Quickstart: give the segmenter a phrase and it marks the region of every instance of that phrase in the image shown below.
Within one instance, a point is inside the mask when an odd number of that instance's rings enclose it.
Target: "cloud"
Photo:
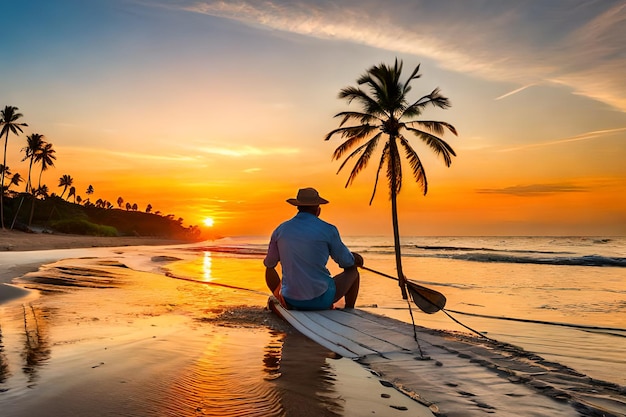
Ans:
[[[482,194],[499,194],[519,196],[523,197],[526,196],[538,196],[561,193],[584,192],[590,191],[588,188],[564,183],[555,183],[551,184],[542,184],[520,185],[502,188],[480,189],[476,190],[477,193]]]
[[[513,95],[518,93],[536,84],[529,84],[522,87],[518,88],[514,90],[504,94],[494,99],[497,101]]]
[[[565,2],[548,2],[541,0],[518,2],[449,0],[437,2],[422,0],[388,0],[382,8],[380,1],[369,0],[333,2],[324,0],[272,1],[243,0],[239,1],[178,1],[176,5],[188,11],[239,21],[249,25],[325,39],[347,41],[401,53],[432,58],[444,68],[454,71],[473,74],[487,79],[517,83],[523,86],[513,92],[519,92],[530,84],[550,82],[567,85],[576,93],[605,103],[626,113],[626,42],[626,3],[622,1],[591,2],[586,0],[573,0]]]
[[[262,148],[250,146],[231,147],[215,146],[194,147],[196,151],[208,154],[213,154],[221,156],[233,157],[237,158],[251,156],[287,155],[299,153],[299,149],[295,148]]]
[[[626,127],[622,128],[610,129],[604,130],[587,132],[568,138],[545,142],[529,144],[521,146],[508,148],[500,150],[499,152],[508,152],[541,147],[557,145],[565,143],[581,141],[595,139],[610,136],[616,133],[626,132]]]

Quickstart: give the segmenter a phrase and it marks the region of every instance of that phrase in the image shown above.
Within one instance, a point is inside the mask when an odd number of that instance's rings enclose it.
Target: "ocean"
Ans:
[[[446,312],[464,325],[490,338],[509,343],[575,369],[593,378],[626,385],[626,237],[405,237],[400,240],[404,274],[409,279],[443,294],[447,297]],[[425,314],[402,298],[396,281],[363,270],[361,286],[357,307],[405,321],[411,322],[410,307],[416,324],[431,328],[463,332],[471,332],[442,312]],[[395,255],[391,237],[374,236],[344,237],[344,241],[350,249],[363,255],[367,267],[388,275],[395,274]],[[267,237],[238,237],[221,239],[204,248],[202,262],[206,265],[208,252],[213,257],[258,257],[260,263],[267,247]],[[208,279],[206,268],[195,269],[203,272],[194,276],[193,268],[173,264],[174,273],[186,275],[194,279]],[[330,260],[329,268],[334,273],[339,272]],[[253,288],[262,289],[259,283],[254,283]]]

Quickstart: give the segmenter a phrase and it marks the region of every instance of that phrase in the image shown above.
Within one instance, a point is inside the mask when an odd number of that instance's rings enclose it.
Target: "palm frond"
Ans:
[[[414,79],[420,78],[422,74],[419,74],[420,66],[420,64],[418,64],[406,81],[403,87],[403,94],[406,95],[411,89],[410,82]]]
[[[414,150],[406,138],[402,136],[400,138],[400,142],[405,151],[406,158],[407,158],[414,177],[416,181],[421,187],[425,196],[428,190],[428,184],[426,175],[425,170],[417,152]]]
[[[374,186],[371,198],[370,197],[369,205],[371,205],[375,196],[380,175],[380,173],[388,157],[389,149],[389,142],[387,142],[384,147],[382,153],[379,164],[376,174],[375,179]]]
[[[374,114],[384,114],[384,110],[378,101],[371,97],[364,91],[358,88],[354,87],[346,87],[341,90],[338,96],[340,99],[344,99],[348,100],[349,105],[353,100],[357,100],[365,110],[367,113]]]
[[[412,132],[423,140],[438,156],[442,156],[447,167],[451,165],[452,160],[452,156],[456,156],[456,154],[450,145],[446,142],[440,138],[427,132],[406,126],[407,130]]]
[[[340,112],[333,117],[337,117],[344,116],[340,123],[340,127],[344,125],[348,121],[352,119],[358,120],[362,125],[369,124],[372,122],[380,122],[381,120],[380,118],[374,115],[368,113],[362,112],[347,111],[343,112]]]
[[[444,128],[446,128],[452,133],[456,136],[458,136],[458,134],[455,127],[448,123],[439,121],[415,120],[417,121],[411,121],[403,123],[412,127],[421,126],[437,135],[443,135],[445,132]]]
[[[346,157],[340,166],[337,171],[338,174],[348,162],[353,158],[358,155],[369,145],[371,141],[375,139],[378,140],[378,134],[377,137],[376,137],[355,149],[351,154]],[[345,149],[344,152],[345,153],[348,149]],[[334,151],[336,152],[339,150],[337,149]],[[348,185],[347,183],[346,186]]]
[[[362,170],[366,168],[372,155],[378,144],[378,141],[382,134],[381,132],[374,137],[362,146],[357,149],[357,151],[362,151],[360,156],[354,166],[349,176],[345,188],[352,184],[356,177]],[[356,150],[353,155],[357,153]],[[343,166],[345,163],[341,165]]]
[[[387,177],[390,190],[391,194],[399,194],[401,189],[402,183],[402,170],[401,161],[396,142],[396,138],[390,138],[389,142],[389,155],[387,165]]]

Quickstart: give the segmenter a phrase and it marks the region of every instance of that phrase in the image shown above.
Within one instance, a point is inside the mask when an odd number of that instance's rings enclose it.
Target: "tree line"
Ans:
[[[43,173],[54,166],[56,159],[56,151],[53,145],[42,134],[32,133],[26,136],[26,145],[20,149],[23,154],[22,162],[28,162],[28,170],[25,178],[18,172],[13,173],[7,165],[7,151],[9,140],[12,136],[20,136],[28,125],[22,121],[23,116],[17,107],[8,105],[0,111],[0,136],[4,141],[3,161],[0,167],[0,220],[2,229],[13,228],[22,206],[21,202],[12,219],[5,218],[5,210],[7,209],[5,199],[12,199],[21,195],[28,196],[31,201],[30,215],[28,219],[28,227],[31,226],[36,201],[56,197],[68,202],[72,199],[73,204],[104,209],[111,209],[116,207],[112,202],[99,198],[94,203],[91,199],[95,191],[91,183],[85,190],[86,198],[80,197],[74,185],[74,178],[68,174],[64,174],[59,178],[58,187],[63,189],[60,195],[50,191],[47,185],[42,183],[42,177]],[[116,201],[118,208],[136,212],[139,210],[138,204],[126,201],[120,196]],[[153,212],[152,204],[146,204],[145,213],[162,216],[160,211]],[[169,214],[164,217],[177,223],[182,226],[183,218],[174,219],[174,215]],[[19,192],[18,188],[24,182],[24,192]],[[36,187],[33,183],[33,176],[37,177]]]

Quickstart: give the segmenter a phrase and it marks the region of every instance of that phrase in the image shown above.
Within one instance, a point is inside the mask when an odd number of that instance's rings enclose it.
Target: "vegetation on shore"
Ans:
[[[53,166],[56,158],[54,147],[42,134],[32,133],[26,137],[26,145],[20,150],[25,154],[21,162],[28,161],[28,173],[26,178],[17,172],[13,173],[6,164],[8,143],[10,135],[19,136],[28,125],[21,121],[22,115],[15,106],[5,106],[0,112],[0,137],[4,139],[4,147],[3,162],[0,166],[0,221],[2,229],[16,229],[26,231],[37,229],[44,231],[101,236],[150,236],[177,239],[198,239],[201,233],[197,226],[184,227],[182,218],[175,219],[174,214],[162,215],[159,211],[153,212],[152,204],[147,204],[145,212],[140,212],[136,203],[125,202],[121,196],[117,198],[117,209],[111,202],[99,198],[94,203],[90,200],[95,191],[91,183],[85,190],[87,196],[84,200],[76,191],[73,178],[66,173],[59,178],[58,187],[63,188],[60,196],[50,190],[46,184],[42,184],[42,174]],[[39,169],[37,186],[35,187],[32,180],[33,169]],[[12,191],[11,186],[18,187],[25,182],[24,192]],[[66,199],[62,198],[68,192]]]

